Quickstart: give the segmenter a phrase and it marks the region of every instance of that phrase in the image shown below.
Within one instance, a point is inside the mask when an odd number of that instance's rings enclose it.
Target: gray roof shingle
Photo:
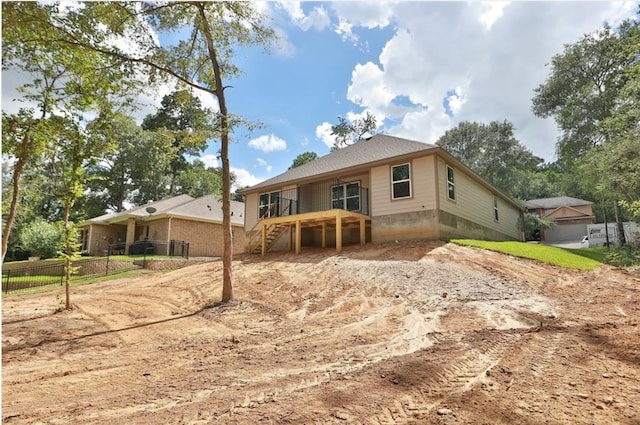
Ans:
[[[287,171],[279,175],[243,190],[243,194],[266,187],[285,184],[309,178],[316,177],[377,162],[433,149],[434,145],[397,137],[379,134],[328,154],[313,161]]]
[[[531,209],[549,209],[562,207],[567,206],[572,206],[593,205],[593,202],[588,201],[570,197],[566,196],[558,197],[544,198],[526,201],[526,208]]]

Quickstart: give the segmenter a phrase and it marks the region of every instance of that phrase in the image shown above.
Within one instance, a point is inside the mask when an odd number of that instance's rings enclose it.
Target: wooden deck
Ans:
[[[290,238],[289,243],[290,249],[295,247],[295,253],[300,253],[301,249],[301,236],[303,228],[320,227],[322,232],[322,248],[326,247],[326,239],[327,230],[335,230],[336,240],[336,252],[342,252],[342,231],[346,228],[359,228],[360,236],[360,242],[363,246],[366,241],[366,226],[370,221],[370,217],[362,214],[341,209],[332,209],[330,210],[268,218],[259,221],[254,229],[255,232],[260,232],[261,239],[254,245],[252,245],[252,235],[249,235],[249,252],[254,252],[255,249],[260,248],[262,255],[265,255],[269,247],[269,235],[279,228],[282,234],[284,228],[288,229]]]

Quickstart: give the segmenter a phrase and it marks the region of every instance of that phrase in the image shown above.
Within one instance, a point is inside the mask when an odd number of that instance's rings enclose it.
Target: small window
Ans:
[[[496,196],[493,196],[493,201],[494,217],[495,221],[499,221],[498,202],[498,200]]]
[[[456,199],[455,194],[455,186],[454,173],[454,169],[451,167],[447,165],[447,179],[448,197],[449,199],[454,200]]]
[[[392,167],[392,199],[397,199],[409,197],[411,196],[410,168],[409,163],[396,166]]]

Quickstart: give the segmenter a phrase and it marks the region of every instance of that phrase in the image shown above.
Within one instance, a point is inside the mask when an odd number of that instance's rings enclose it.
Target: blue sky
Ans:
[[[309,150],[321,156],[327,154],[331,145],[330,126],[338,121],[338,116],[357,117],[368,111],[375,115],[382,132],[434,144],[440,135],[463,120],[483,122],[508,120],[514,124],[516,137],[536,155],[548,162],[555,161],[556,126],[552,119],[538,119],[530,111],[534,88],[544,82],[549,72],[548,64],[553,55],[561,52],[564,44],[576,42],[583,34],[599,29],[605,21],[615,26],[621,19],[633,16],[638,7],[636,2],[298,2],[256,2],[256,7],[270,18],[270,24],[280,36],[280,42],[267,53],[257,49],[239,51],[236,62],[243,69],[243,76],[224,84],[233,85],[226,92],[229,111],[265,125],[251,134],[244,132],[235,135],[230,151],[231,166],[242,186],[254,184],[286,171],[296,156]],[[3,110],[14,110],[10,99],[16,82],[3,74]],[[220,145],[212,141],[202,158],[209,165],[218,165],[215,158]],[[137,113],[139,119],[154,110],[161,100],[161,95]],[[204,105],[215,106],[214,99],[203,97]]]

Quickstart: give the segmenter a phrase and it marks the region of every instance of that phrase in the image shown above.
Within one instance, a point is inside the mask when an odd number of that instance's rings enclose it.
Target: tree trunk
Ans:
[[[223,279],[222,302],[228,302],[233,300],[233,288],[232,257],[233,253],[230,208],[231,197],[230,190],[230,168],[228,155],[229,133],[229,125],[228,114],[221,76],[220,68],[217,58],[210,27],[205,11],[206,3],[198,2],[197,5],[202,22],[203,28],[203,34],[205,35],[210,58],[214,72],[215,84],[215,92],[219,103],[221,123],[221,142],[222,182],[223,240],[224,245],[223,256]]]
[[[624,232],[624,227],[621,216],[620,211],[619,201],[617,193],[617,185],[614,181],[613,186],[614,210],[616,223],[616,227],[618,236],[617,241],[617,246],[620,247],[624,246],[626,244],[626,240]]]
[[[3,263],[8,249],[8,241],[12,226],[16,213],[17,207],[19,203],[19,186],[20,178],[28,157],[29,133],[27,132],[21,144],[21,154],[16,163],[14,169],[12,179],[13,193],[8,215],[7,216],[6,222],[2,237],[2,261]]]
[[[65,246],[66,252],[64,257],[65,259],[64,267],[65,279],[65,307],[68,311],[70,308],[70,288],[71,266],[71,251],[70,230],[69,223],[70,209],[70,205],[64,205],[64,224]]]

